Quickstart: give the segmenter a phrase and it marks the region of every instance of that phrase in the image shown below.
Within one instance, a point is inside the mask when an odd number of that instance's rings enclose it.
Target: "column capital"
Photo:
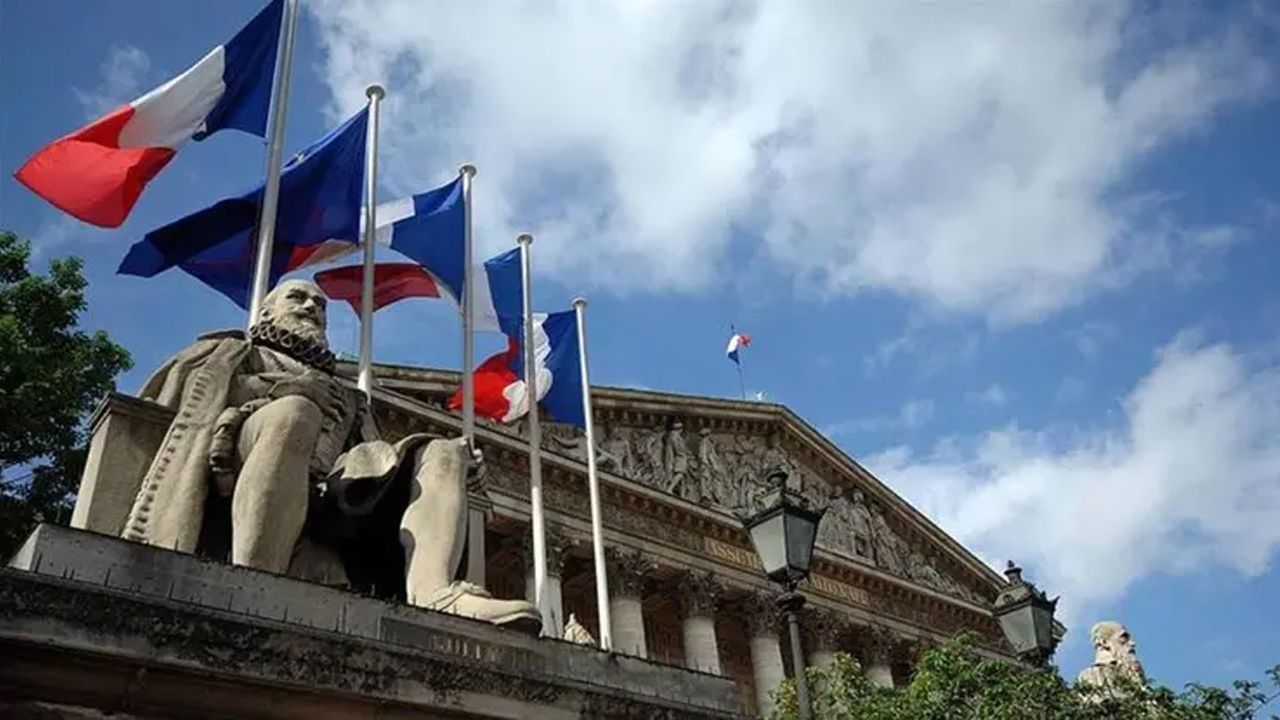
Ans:
[[[617,596],[642,597],[646,577],[656,569],[656,565],[638,551],[624,548],[608,547],[606,551],[606,559],[611,590]]]
[[[746,597],[742,603],[742,607],[751,637],[767,635],[776,637],[780,623],[780,616],[777,604],[777,594],[756,592]]]
[[[683,616],[702,616],[713,617],[724,587],[712,571],[685,571],[676,585],[677,599]]]
[[[814,650],[843,650],[841,641],[851,627],[848,619],[834,611],[824,608],[809,606],[802,611],[801,623],[801,629],[805,636],[807,647]]]
[[[578,541],[566,535],[562,532],[548,529],[545,538],[545,546],[548,576],[562,577],[565,562],[570,551],[578,545]],[[533,563],[532,533],[525,533],[520,538],[519,545],[524,561],[526,570],[532,573]]]
[[[895,650],[902,639],[898,633],[882,625],[874,624],[860,628],[859,633],[861,643],[866,655],[865,659],[869,662],[887,662],[891,660]]]

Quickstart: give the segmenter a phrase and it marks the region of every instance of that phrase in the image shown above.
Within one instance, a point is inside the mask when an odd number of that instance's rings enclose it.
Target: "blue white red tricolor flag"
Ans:
[[[750,336],[744,333],[733,332],[728,342],[726,352],[729,359],[736,363],[740,364],[740,360],[739,353],[740,349],[750,346],[751,340]]]
[[[585,426],[580,368],[576,313],[572,310],[548,314],[534,313],[534,351],[537,374],[538,401],[551,419],[581,427]],[[475,410],[478,416],[505,423],[517,420],[529,411],[529,399],[524,377],[523,328],[517,335],[509,336],[507,350],[488,359],[475,370]],[[451,399],[449,405],[451,409],[460,409],[462,399],[460,389]]]
[[[217,46],[188,70],[126,105],[40,149],[15,174],[16,179],[54,206],[85,222],[104,227],[120,227],[148,182],[157,175],[189,139],[200,140],[220,129],[233,128],[265,138],[284,0],[273,0],[226,44]]]
[[[426,298],[439,298],[441,294],[438,284],[432,276],[416,263],[378,263],[374,268],[373,311],[402,300],[415,297]],[[330,299],[347,302],[356,314],[360,315],[363,281],[363,265],[351,265],[318,272],[314,277],[315,282]]]

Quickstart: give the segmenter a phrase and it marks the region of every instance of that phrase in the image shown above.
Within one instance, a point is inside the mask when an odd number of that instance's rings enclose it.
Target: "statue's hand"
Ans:
[[[331,421],[341,421],[348,409],[347,390],[326,374],[308,368],[303,374],[285,374],[270,387],[269,395],[272,399],[289,396],[300,396],[311,400]]]

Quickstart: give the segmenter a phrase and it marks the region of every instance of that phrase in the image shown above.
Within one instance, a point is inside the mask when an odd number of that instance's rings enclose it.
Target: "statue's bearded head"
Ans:
[[[327,323],[326,314],[327,300],[321,289],[313,282],[305,280],[286,280],[265,296],[258,322],[267,323],[328,348],[326,335]]]
[[[1143,668],[1137,656],[1136,645],[1126,627],[1119,623],[1111,621],[1101,621],[1092,628],[1091,637],[1096,653],[1095,664],[1104,665],[1114,665],[1133,673],[1139,678],[1143,678]]]

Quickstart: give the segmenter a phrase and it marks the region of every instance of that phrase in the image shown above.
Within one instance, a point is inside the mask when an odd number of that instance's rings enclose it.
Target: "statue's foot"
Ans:
[[[484,621],[537,636],[541,629],[541,617],[533,604],[523,600],[505,600],[493,598],[484,588],[468,582],[456,581],[432,594],[423,602],[417,603],[424,607]]]

